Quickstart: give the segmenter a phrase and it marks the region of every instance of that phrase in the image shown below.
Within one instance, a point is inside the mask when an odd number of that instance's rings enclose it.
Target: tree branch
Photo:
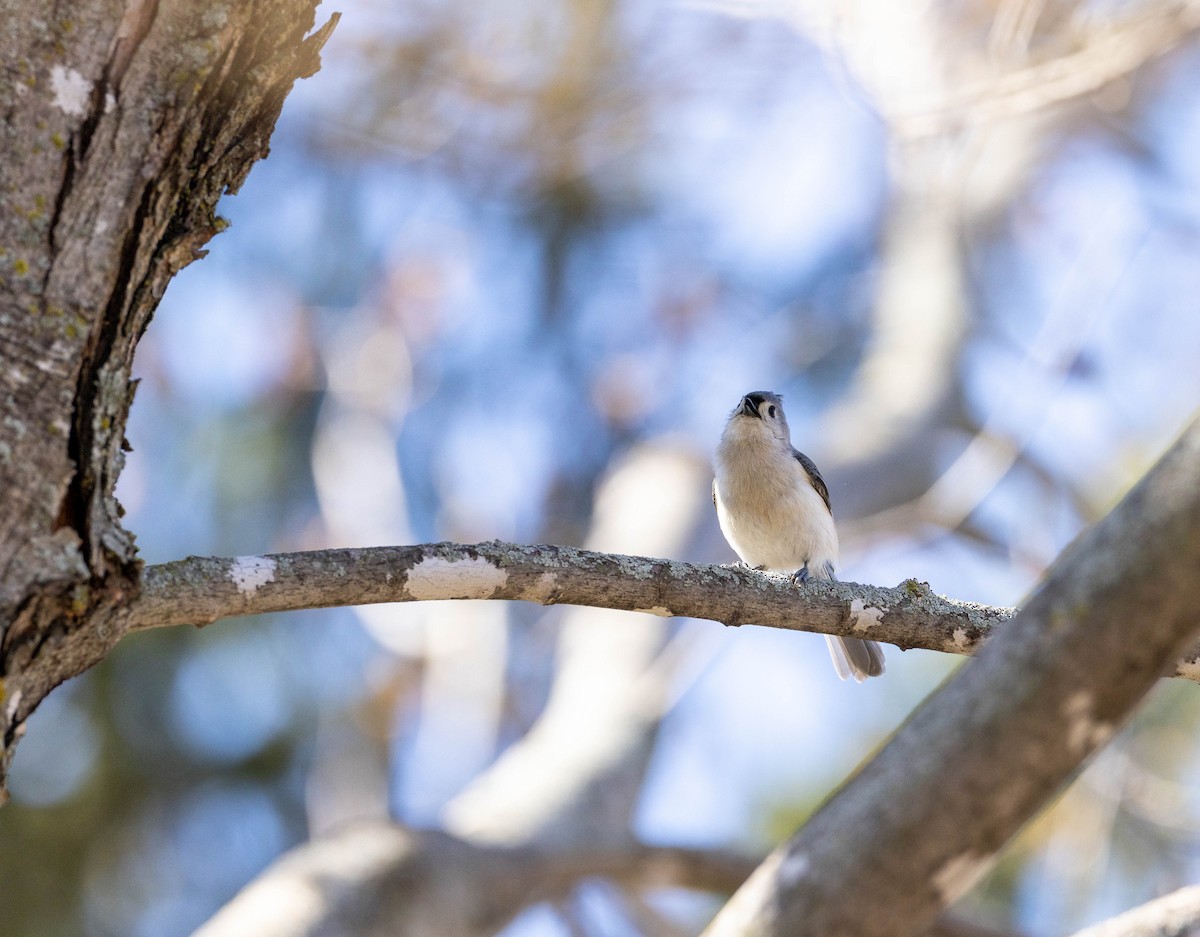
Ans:
[[[1200,931],[1200,886],[1189,886],[1135,908],[1076,933],[1075,937],[1188,937]]]
[[[1193,642],[1200,619],[1200,423],[1198,419],[1108,517],[1088,530],[1064,552],[1027,605],[978,658],[923,705],[861,771],[828,801],[789,842],[772,854],[716,917],[706,934],[713,937],[820,934],[824,937],[904,937],[922,932],[939,912],[962,896],[991,866],[998,850],[1111,735],[1165,670]]]
[[[812,581],[800,588],[786,578],[735,566],[704,565],[549,545],[523,545],[494,541],[471,545],[449,543],[323,550],[237,558],[195,557],[145,568],[140,596],[128,606],[125,633],[182,624],[205,625],[224,618],[311,608],[433,600],[498,599],[587,606],[715,620],[734,627],[749,624],[816,633],[868,637],[905,649],[918,648],[970,656],[1016,613],[1013,609],[984,606],[936,595],[926,584],[911,579],[894,588],[843,582]],[[1199,646],[1178,662],[1173,675],[1200,682]]]
[[[1189,39],[1200,29],[1200,8],[1191,0],[1180,0],[1123,21],[1116,20],[1097,27],[1091,34],[1076,38],[1074,47],[1058,56],[979,81],[973,81],[946,93],[942,100],[910,103],[910,109],[896,117],[896,127],[905,136],[920,137],[946,132],[948,128],[965,119],[984,122],[1009,118],[1082,97],[1130,74]]]
[[[128,631],[182,624],[207,624],[222,618],[308,608],[431,600],[501,599],[610,608],[658,615],[706,618],[732,625],[753,624],[831,634],[867,634],[900,646],[969,653],[1015,611],[960,602],[933,594],[926,585],[911,579],[895,589],[842,582],[815,582],[797,588],[787,578],[736,566],[701,565],[669,560],[607,553],[553,545],[523,545],[495,541],[471,545],[440,543],[406,546],[338,549],[232,558],[191,558],[146,568],[140,597],[129,606]]]
[[[418,831],[385,822],[355,825],[300,846],[276,860],[195,933],[194,937],[297,937],[314,934],[395,937],[436,933],[442,937],[471,937],[494,932],[531,903],[564,898],[582,879],[602,877],[631,888],[683,888],[729,895],[750,875],[762,858],[728,850],[647,845],[628,839],[622,846],[584,846],[571,850],[483,845],[433,830]],[[927,937],[1013,937],[954,918],[942,918]]]
[[[949,911],[941,916],[925,934],[924,937],[1022,937],[1018,932],[1007,930],[1000,930],[961,916],[953,911]]]
[[[759,860],[728,851],[651,846],[630,842],[623,848],[581,849],[573,852],[478,845],[437,831],[413,831],[390,823],[356,826],[303,846],[283,856],[196,932],[195,937],[290,937],[313,934],[353,934],[357,937],[439,934],[443,937],[469,937],[494,932],[530,903],[566,895],[582,879],[598,875],[633,886],[690,888],[729,894],[748,876]]]

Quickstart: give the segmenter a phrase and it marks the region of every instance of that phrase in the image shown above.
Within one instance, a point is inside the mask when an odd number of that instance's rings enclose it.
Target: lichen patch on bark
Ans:
[[[851,619],[854,631],[866,631],[879,624],[887,608],[881,608],[865,604],[860,598],[854,598],[851,603],[850,609]]]
[[[261,586],[274,581],[277,566],[275,561],[269,557],[253,556],[241,556],[233,559],[229,572],[230,578],[242,595],[253,596]]]
[[[50,85],[54,95],[53,104],[67,115],[73,117],[82,117],[86,114],[93,84],[79,72],[61,65],[54,65],[51,70]]]

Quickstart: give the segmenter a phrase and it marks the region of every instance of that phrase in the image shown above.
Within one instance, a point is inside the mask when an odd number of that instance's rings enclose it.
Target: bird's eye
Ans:
[[[768,409],[768,413],[769,417],[774,418],[776,415],[776,408],[774,405],[770,405]]]

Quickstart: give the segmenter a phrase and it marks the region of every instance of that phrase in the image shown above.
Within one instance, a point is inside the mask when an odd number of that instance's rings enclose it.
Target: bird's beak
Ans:
[[[756,405],[750,395],[743,397],[738,413],[756,418],[760,416]]]

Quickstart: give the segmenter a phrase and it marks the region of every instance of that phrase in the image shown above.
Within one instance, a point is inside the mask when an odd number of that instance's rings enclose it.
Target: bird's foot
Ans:
[[[807,563],[791,575],[791,581],[795,584],[804,585],[810,580],[810,574],[807,565]]]

